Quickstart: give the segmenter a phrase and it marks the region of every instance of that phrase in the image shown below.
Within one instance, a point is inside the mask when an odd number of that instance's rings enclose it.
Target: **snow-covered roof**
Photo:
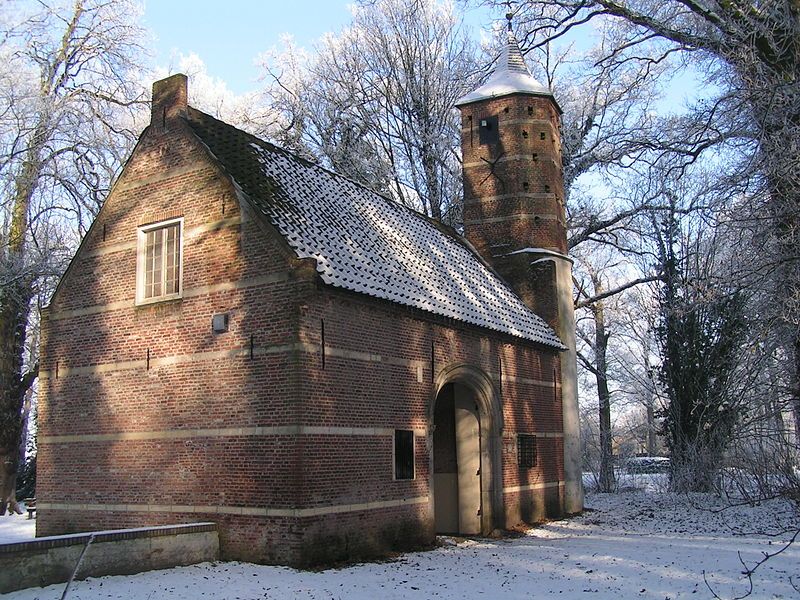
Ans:
[[[298,257],[316,259],[318,274],[326,284],[386,300],[560,349],[564,347],[552,329],[526,306],[518,296],[482,262],[470,247],[453,232],[402,205],[296,155],[252,136],[190,107],[187,115],[191,127],[227,171],[246,198],[284,237]]]
[[[459,99],[454,105],[459,106],[482,100],[494,98],[516,93],[552,96],[551,90],[533,78],[525,62],[514,34],[509,24],[507,36],[507,41],[495,66],[493,73],[485,83],[472,92]]]

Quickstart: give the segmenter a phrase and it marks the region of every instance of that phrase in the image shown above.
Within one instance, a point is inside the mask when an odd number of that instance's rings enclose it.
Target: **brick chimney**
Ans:
[[[167,128],[171,121],[180,117],[186,117],[188,102],[188,79],[186,75],[179,73],[153,83],[152,93],[151,120],[151,125],[160,128]]]

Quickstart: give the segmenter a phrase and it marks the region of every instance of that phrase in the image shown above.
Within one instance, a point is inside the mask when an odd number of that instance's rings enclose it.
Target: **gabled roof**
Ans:
[[[509,21],[506,43],[501,52],[492,74],[486,82],[475,90],[456,101],[455,106],[460,106],[482,100],[494,98],[516,93],[521,93],[552,97],[552,91],[547,87],[536,80],[531,74],[526,64]]]
[[[383,299],[560,349],[564,348],[556,334],[540,317],[533,313],[507,285],[493,273],[455,233],[451,234],[416,212],[317,165],[189,107],[188,121],[192,129],[226,170],[245,197],[284,237],[299,258],[315,258],[320,277],[326,284]]]

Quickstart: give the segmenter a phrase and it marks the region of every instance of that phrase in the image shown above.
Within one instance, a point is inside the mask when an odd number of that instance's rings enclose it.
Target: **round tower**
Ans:
[[[572,262],[567,253],[567,245],[560,135],[560,109],[551,91],[533,78],[526,65],[511,26],[509,14],[507,42],[491,76],[484,84],[456,102],[462,117],[462,149],[464,196],[464,228],[467,239],[531,308],[554,328],[567,348],[561,355],[562,398],[564,429],[565,509],[567,513],[579,513],[583,507],[578,409],[574,307],[572,297]]]

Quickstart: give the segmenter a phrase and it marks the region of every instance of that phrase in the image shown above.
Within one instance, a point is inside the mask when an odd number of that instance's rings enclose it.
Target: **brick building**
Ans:
[[[210,520],[220,522],[224,558],[296,564],[368,555],[430,541],[436,532],[474,534],[582,510],[578,457],[573,321],[565,240],[557,103],[526,69],[512,34],[491,80],[462,100],[466,238],[348,180],[187,106],[187,78],[179,74],[153,84],[152,118],[44,313],[40,378],[37,535]]]

